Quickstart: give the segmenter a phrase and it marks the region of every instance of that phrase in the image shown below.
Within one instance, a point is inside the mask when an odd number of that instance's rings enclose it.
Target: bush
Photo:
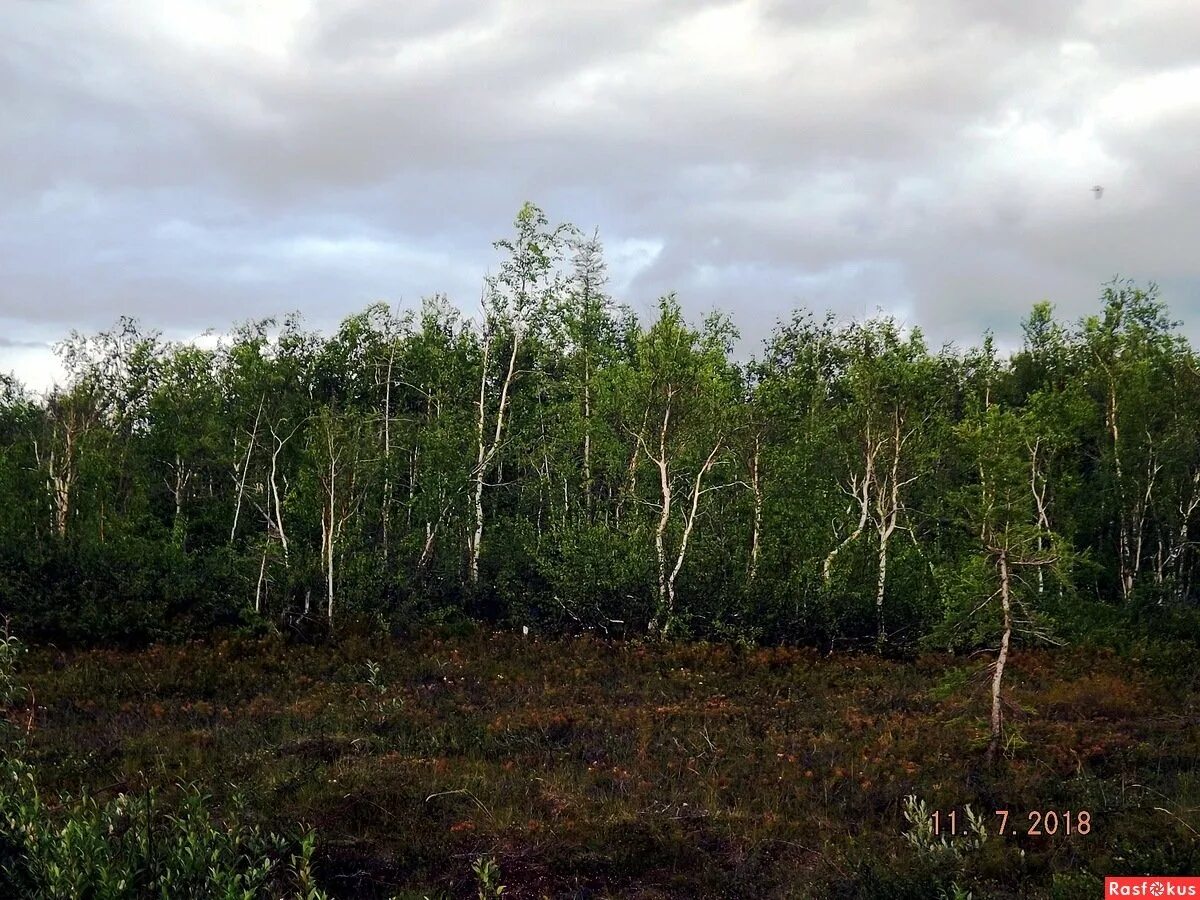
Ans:
[[[292,839],[240,821],[240,804],[232,817],[220,822],[207,812],[209,798],[192,786],[181,786],[180,799],[172,808],[162,804],[153,788],[137,795],[122,793],[104,803],[91,796],[43,798],[32,766],[21,758],[22,745],[0,732],[0,897],[22,898],[115,900],[132,896],[242,900],[283,897],[322,900],[327,895],[314,884],[311,865],[316,839],[311,831]],[[5,629],[0,634],[0,715],[9,711],[25,694],[16,677],[16,663],[24,647]]]
[[[233,820],[218,823],[206,811],[208,799],[196,788],[185,788],[178,804],[169,812],[160,808],[155,790],[140,795],[120,794],[105,803],[85,795],[79,798],[61,797],[51,804],[42,800],[32,767],[7,754],[0,766],[0,891],[7,898],[123,898],[131,896],[158,896],[176,898],[256,898],[295,897],[317,900],[326,896],[313,882],[311,861],[316,839],[311,831],[294,840]]]

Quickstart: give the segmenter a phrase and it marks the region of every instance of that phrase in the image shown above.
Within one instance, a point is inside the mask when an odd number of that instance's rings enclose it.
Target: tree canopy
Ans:
[[[1021,348],[1005,356],[985,334],[977,347],[930,349],[920,332],[885,317],[846,323],[800,310],[778,326],[757,358],[737,358],[733,325],[720,314],[695,323],[669,295],[644,323],[609,295],[601,243],[527,205],[497,248],[504,259],[484,287],[482,315],[466,317],[442,296],[402,313],[380,303],[346,319],[333,335],[316,334],[297,317],[240,323],[212,349],[169,341],[128,319],[97,335],[72,334],[57,347],[69,377],[43,398],[0,380],[0,605],[26,634],[131,640],[256,622],[281,627],[333,627],[353,619],[402,628],[457,615],[548,629],[808,642],[826,646],[990,646],[1010,631],[1013,640],[1060,640],[1100,622],[1196,611],[1200,488],[1200,380],[1196,356],[1153,287],[1117,281],[1103,287],[1097,315],[1061,323],[1046,302],[1030,311]]]

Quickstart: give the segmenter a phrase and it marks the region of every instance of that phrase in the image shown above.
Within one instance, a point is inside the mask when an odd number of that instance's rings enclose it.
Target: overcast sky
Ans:
[[[73,329],[101,329],[127,313],[175,338],[295,309],[323,328],[375,299],[407,304],[439,291],[472,310],[499,238],[524,200],[535,200],[555,220],[600,228],[618,297],[642,311],[671,289],[696,314],[717,306],[732,312],[750,350],[796,304],[856,317],[883,308],[940,340],[972,341],[987,327],[1010,342],[1032,302],[1050,298],[1069,319],[1093,310],[1100,284],[1116,274],[1156,281],[1193,338],[1200,320],[1200,4],[1193,0],[863,2],[626,0],[278,0],[0,0],[0,366],[41,387],[52,374],[48,344]]]

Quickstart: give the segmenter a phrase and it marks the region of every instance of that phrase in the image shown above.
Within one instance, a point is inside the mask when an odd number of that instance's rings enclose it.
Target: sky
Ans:
[[[797,305],[852,318],[884,312],[923,329],[933,342],[974,343],[986,328],[1011,345],[1031,304],[1049,298],[1069,321],[1094,310],[1101,285],[1116,275],[1156,282],[1189,337],[1200,336],[1200,10],[1195,0],[820,0],[713,2],[674,0],[254,0],[2,0],[0,20],[0,366],[41,390],[57,376],[50,345],[73,329],[95,331],[128,314],[180,340],[248,319],[297,311],[323,329],[376,300],[408,307],[439,291],[470,312],[520,204],[532,199],[555,221],[600,230],[617,298],[646,313],[670,290],[694,316],[717,307],[731,313],[748,354]]]

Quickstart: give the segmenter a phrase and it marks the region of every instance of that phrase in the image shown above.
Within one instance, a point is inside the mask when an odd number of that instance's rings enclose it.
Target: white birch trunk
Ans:
[[[660,431],[659,456],[656,458],[647,451],[647,455],[656,463],[660,475],[661,507],[660,515],[655,534],[655,543],[658,568],[658,606],[650,624],[650,631],[657,631],[661,628],[664,634],[669,620],[669,597],[667,567],[665,549],[665,536],[671,512],[672,490],[666,458],[666,436],[669,426],[671,410],[671,403],[669,398]],[[661,617],[664,624],[658,624]]]
[[[229,541],[231,545],[235,538],[244,496],[245,487],[251,456],[255,446],[258,428],[265,400],[265,394],[260,401],[249,443],[238,481],[238,490]],[[235,478],[239,474],[235,471]]]
[[[484,531],[483,498],[486,476],[498,451],[504,434],[505,418],[510,392],[516,373],[515,365],[521,340],[520,329],[514,328],[512,338],[512,348],[506,374],[502,383],[495,420],[495,427],[489,442],[485,436],[488,358],[491,339],[485,340],[477,420],[477,459],[473,479],[473,498],[474,530],[469,543],[468,569],[471,584],[478,583],[480,557]]]
[[[859,518],[857,524],[851,533],[831,550],[825,559],[822,568],[824,582],[828,585],[831,581],[833,565],[838,555],[848,546],[859,538],[865,529],[870,517],[871,496],[876,482],[875,468],[877,456],[882,445],[882,441],[873,441],[868,423],[865,433],[863,476],[859,479],[857,475],[851,474],[851,488],[849,492],[859,507]]]
[[[761,436],[756,432],[754,438],[754,446],[751,469],[753,498],[753,521],[749,571],[748,576],[751,583],[756,579],[760,550],[761,531],[763,512],[763,496],[761,482],[760,462]]]
[[[1012,620],[1010,586],[1010,576],[1006,550],[999,550],[998,565],[1001,584],[1000,588],[1003,622],[1003,629],[1000,648],[995,663],[991,688],[991,715],[990,720],[991,736],[987,755],[989,761],[994,760],[1001,741],[1003,719],[1001,693],[1003,676],[1010,646],[1012,631]]]

